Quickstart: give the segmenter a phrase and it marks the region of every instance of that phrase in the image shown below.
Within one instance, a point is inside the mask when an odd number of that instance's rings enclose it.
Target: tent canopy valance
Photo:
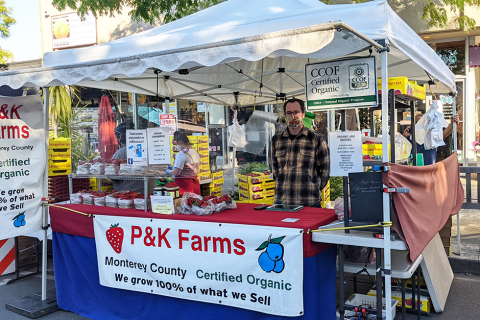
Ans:
[[[304,67],[306,63],[331,59],[352,55],[369,55],[367,49],[383,47],[375,42],[381,40],[390,46],[389,63],[389,77],[406,76],[411,80],[424,81],[432,77],[442,83],[444,91],[453,91],[455,76],[429,46],[390,8],[385,0],[349,5],[326,5],[316,0],[230,0],[174,22],[114,41],[91,47],[46,53],[44,57],[44,68],[0,73],[0,84],[15,88],[34,85],[43,87],[64,84],[92,87],[154,95],[158,91],[159,95],[173,99],[178,98],[224,105],[250,105],[254,103],[270,103],[283,95],[304,98]],[[159,70],[158,87],[155,70]]]

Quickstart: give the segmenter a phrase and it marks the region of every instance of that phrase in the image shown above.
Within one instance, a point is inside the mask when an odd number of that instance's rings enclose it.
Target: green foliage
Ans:
[[[342,197],[343,199],[343,177],[330,177],[330,199],[331,201],[335,201],[338,197]]]
[[[433,27],[446,28],[451,21],[456,27],[466,32],[475,28],[476,23],[475,19],[468,17],[464,11],[466,6],[476,7],[480,7],[480,0],[444,0],[440,1],[422,0],[423,5],[423,13],[422,18],[428,21],[429,27]],[[454,16],[453,18],[450,22],[446,13],[452,12]]]
[[[58,137],[57,133],[57,129],[59,125],[59,118],[68,119],[72,119],[71,100],[70,95],[67,91],[66,86],[58,86],[56,87],[49,87],[49,111],[51,124],[54,132],[54,136]]]
[[[80,15],[84,15],[90,10],[96,16],[113,16],[121,13],[122,8],[127,7],[133,8],[129,13],[134,21],[151,23],[153,25],[156,21],[160,21],[167,23],[178,19],[196,12],[225,1],[226,0],[101,0],[52,0],[52,3],[57,10],[63,11],[68,8],[78,11]]]
[[[17,22],[11,15],[13,13],[11,8],[5,6],[5,0],[0,0],[0,37],[4,38],[8,38],[10,35],[10,27]],[[4,50],[0,48],[0,64],[6,64],[9,60],[13,58],[13,56],[11,52]]]
[[[249,163],[244,167],[240,168],[240,174],[245,174],[255,172],[269,171],[269,167],[267,163],[266,162],[262,162],[260,163]]]

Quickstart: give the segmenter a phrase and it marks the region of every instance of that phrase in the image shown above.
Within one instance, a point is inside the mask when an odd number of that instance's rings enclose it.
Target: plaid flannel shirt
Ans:
[[[329,149],[326,141],[323,136],[311,130],[304,127],[302,131],[292,140],[287,129],[274,135],[272,139],[272,159],[273,175],[275,179],[275,204],[286,204],[312,206],[320,203],[320,192],[326,185],[329,179],[330,168]]]

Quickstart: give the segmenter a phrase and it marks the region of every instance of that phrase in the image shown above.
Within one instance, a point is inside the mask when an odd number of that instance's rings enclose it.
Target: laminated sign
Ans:
[[[104,286],[235,307],[281,316],[303,316],[303,233],[301,229],[215,223],[96,215],[94,221],[94,227],[100,284]]]
[[[364,58],[345,59],[319,63],[307,64],[305,67],[307,110],[313,111],[377,106],[378,101],[376,67],[376,58],[373,56]]]
[[[45,141],[43,117],[43,105],[40,96],[29,96],[25,97],[0,97],[0,240],[26,234],[40,230],[42,217],[41,202],[43,187],[43,177],[46,164]]]

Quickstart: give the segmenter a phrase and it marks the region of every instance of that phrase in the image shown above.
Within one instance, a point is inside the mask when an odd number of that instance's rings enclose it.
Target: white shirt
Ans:
[[[193,149],[184,149],[178,153],[175,159],[174,166],[176,168],[178,168],[183,171],[177,177],[197,177],[200,159],[198,152]]]

